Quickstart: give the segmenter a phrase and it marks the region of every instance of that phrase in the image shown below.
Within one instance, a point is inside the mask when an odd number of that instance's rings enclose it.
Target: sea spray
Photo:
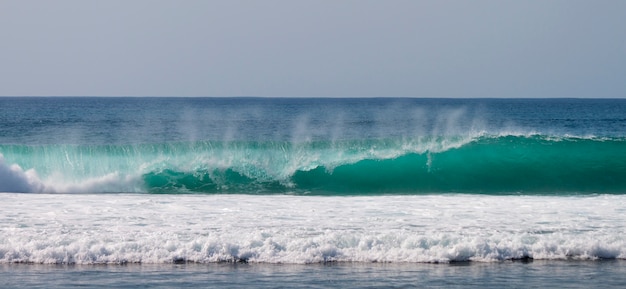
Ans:
[[[45,191],[44,186],[37,175],[34,169],[30,169],[25,172],[18,164],[10,164],[6,163],[4,156],[0,153],[0,192],[41,192]]]
[[[480,134],[472,137],[437,137],[406,139],[380,139],[376,140],[291,142],[271,141],[191,142],[127,145],[51,145],[34,146],[2,145],[0,149],[4,154],[2,162],[3,190],[26,192],[84,192],[221,193],[256,194],[318,194],[329,195],[463,193],[515,194],[620,193],[626,192],[626,138],[562,137],[535,135],[488,135]]]

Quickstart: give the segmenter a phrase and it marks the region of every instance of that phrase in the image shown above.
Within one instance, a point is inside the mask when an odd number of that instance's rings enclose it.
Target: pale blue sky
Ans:
[[[454,1],[404,1],[332,0],[240,1],[86,0],[24,1],[0,0],[0,96],[36,95],[89,96],[274,96],[285,97],[322,96],[345,97],[364,96],[451,97],[626,97],[626,0]]]

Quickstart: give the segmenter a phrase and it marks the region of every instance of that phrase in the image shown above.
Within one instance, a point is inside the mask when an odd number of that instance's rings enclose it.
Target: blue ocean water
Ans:
[[[4,178],[0,190],[24,192],[88,193],[121,192],[166,193],[307,194],[332,195],[456,193],[518,194],[622,193],[626,190],[626,115],[626,100],[557,99],[342,99],[182,98],[2,98],[0,102],[0,150],[4,166],[15,164],[26,170],[32,170],[31,175]]]
[[[130,98],[4,97],[0,99],[0,190],[4,206],[0,216],[0,273],[8,286],[54,284],[58,287],[89,285],[105,287],[142,287],[146,275],[162,275],[196,288],[210,282],[271,287],[280,279],[307,287],[346,286],[350,287],[423,285],[436,286],[557,286],[574,279],[581,288],[603,277],[608,287],[623,283],[626,224],[626,99],[565,99],[253,98]],[[124,283],[107,283],[107,276],[123,274]],[[52,273],[32,279],[41,270]],[[166,282],[152,285],[177,286]]]

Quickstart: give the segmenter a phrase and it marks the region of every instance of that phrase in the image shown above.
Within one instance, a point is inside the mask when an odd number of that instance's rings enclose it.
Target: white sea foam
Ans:
[[[61,176],[53,174],[45,179],[41,179],[38,175],[35,169],[24,170],[18,164],[7,164],[2,154],[0,154],[0,192],[39,193],[54,193],[58,192],[65,193],[85,193],[128,192],[141,192],[143,189],[142,184],[136,176],[128,175],[123,175],[116,172],[109,173],[98,177],[89,177],[73,181],[68,181]]]
[[[18,164],[7,164],[2,154],[0,154],[0,192],[41,192],[45,190],[45,186],[39,178],[35,170],[32,169],[24,171]]]
[[[66,193],[98,193],[121,192],[140,192],[144,191],[142,183],[137,176],[127,175],[123,175],[117,172],[113,172],[99,177],[90,177],[80,180],[71,182],[63,181],[60,182],[48,181],[47,184],[48,189],[44,192],[51,193],[57,192]]]
[[[15,194],[1,194],[3,208],[0,212],[0,263],[75,263],[80,264],[136,262],[140,263],[203,262],[237,261],[279,263],[303,263],[336,261],[359,262],[406,262],[495,261],[520,258],[549,259],[569,259],[626,258],[626,241],[622,238],[625,230],[626,196],[551,197],[451,195],[352,197],[253,196],[239,195],[80,195]]]

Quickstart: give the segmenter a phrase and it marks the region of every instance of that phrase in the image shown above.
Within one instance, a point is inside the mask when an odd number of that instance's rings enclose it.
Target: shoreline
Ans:
[[[0,280],[8,287],[49,288],[97,287],[116,288],[135,288],[142,287],[160,288],[183,287],[234,287],[243,286],[257,288],[274,288],[278,287],[307,288],[339,287],[344,288],[379,287],[404,287],[408,286],[431,287],[471,287],[492,288],[515,287],[592,287],[600,285],[604,287],[618,287],[626,282],[626,261],[588,261],[580,262],[558,261],[442,264],[387,263],[343,263],[296,265],[292,264],[180,264],[157,265],[133,264],[120,266],[100,265],[28,265],[22,264],[0,265]]]

